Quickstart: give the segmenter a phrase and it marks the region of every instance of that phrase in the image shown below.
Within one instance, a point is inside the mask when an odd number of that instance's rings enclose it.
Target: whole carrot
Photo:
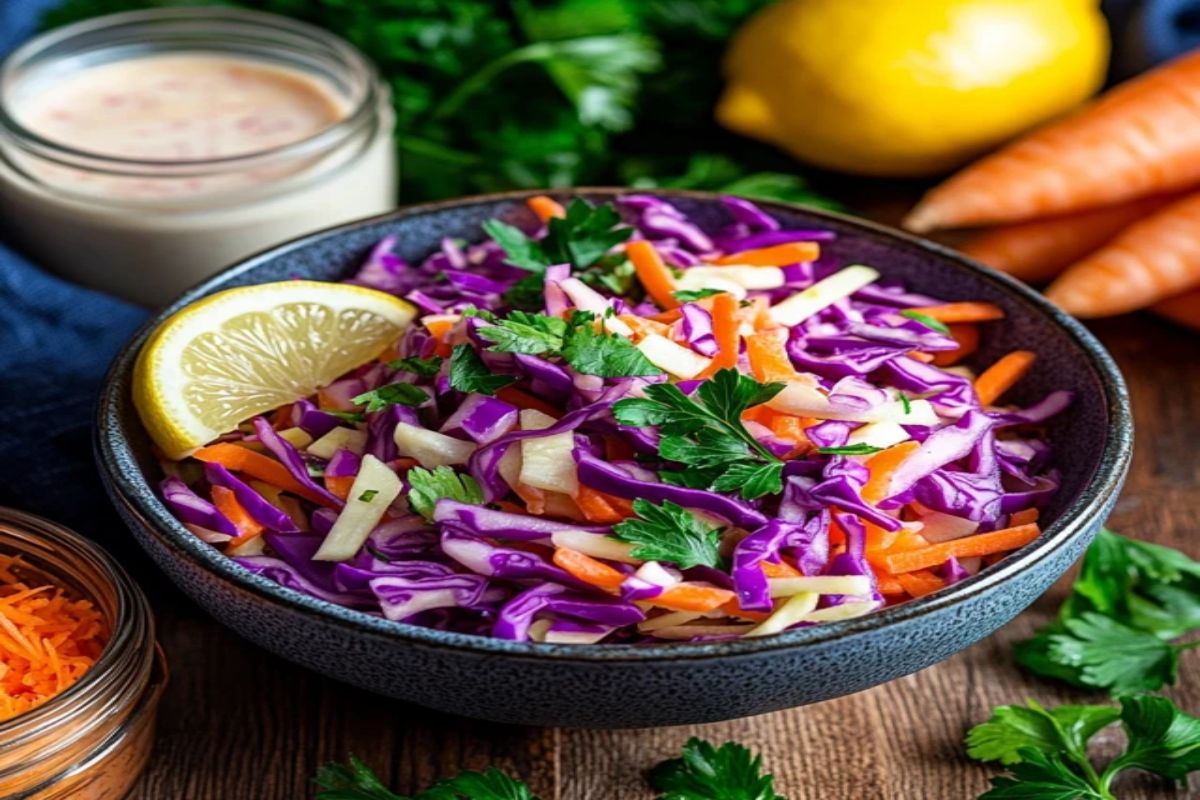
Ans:
[[[1159,302],[1151,308],[1158,315],[1178,324],[1200,331],[1200,288]]]
[[[1093,103],[1063,119],[1039,129],[966,168],[929,192],[904,221],[907,228],[922,232],[945,227],[1005,223],[1076,212],[1194,186],[1200,182],[1200,49],[1114,88]]]
[[[1103,245],[1126,227],[1164,206],[1171,197],[1153,197],[1089,211],[1002,226],[983,231],[972,238],[960,249],[967,255],[987,265],[1029,283],[1041,283],[1053,278],[1069,265],[1083,258]]]
[[[1082,318],[1104,317],[1136,310],[1181,293],[1200,285],[1200,192],[1185,197],[1127,228],[1104,247],[1068,268],[1046,291],[1046,296],[1069,313]]]

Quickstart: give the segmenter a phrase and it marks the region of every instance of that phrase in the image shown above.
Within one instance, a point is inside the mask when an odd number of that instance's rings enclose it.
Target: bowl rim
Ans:
[[[106,375],[97,408],[94,441],[97,462],[110,494],[143,522],[169,549],[238,589],[326,624],[338,624],[363,634],[394,639],[419,646],[538,660],[594,662],[705,660],[801,649],[920,619],[973,598],[1048,559],[1094,525],[1093,518],[1110,505],[1128,470],[1132,454],[1133,428],[1128,390],[1116,363],[1094,336],[1082,325],[1031,288],[948,247],[885,225],[840,213],[782,201],[753,200],[764,209],[804,215],[903,244],[1014,296],[1062,328],[1088,359],[1103,388],[1108,422],[1106,442],[1091,482],[1037,539],[998,563],[965,580],[925,596],[859,617],[785,632],[768,637],[690,643],[684,642],[591,645],[520,642],[424,627],[386,619],[300,593],[256,575],[189,533],[170,513],[137,466],[127,439],[122,435],[116,410],[129,393],[135,355],[153,328],[183,306],[224,286],[229,280],[274,259],[346,231],[477,205],[520,202],[539,194],[615,197],[635,193],[713,203],[723,195],[716,193],[674,189],[635,190],[628,187],[575,187],[555,190],[520,190],[476,195],[399,207],[392,211],[319,230],[263,250],[194,285],[153,316],[134,333],[114,359]]]

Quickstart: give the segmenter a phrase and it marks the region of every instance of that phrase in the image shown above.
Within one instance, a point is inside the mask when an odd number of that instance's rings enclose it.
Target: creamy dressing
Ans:
[[[245,256],[304,233],[390,210],[395,202],[395,170],[391,112],[385,88],[374,83],[379,99],[366,118],[356,113],[356,104],[327,73],[293,67],[258,56],[184,51],[151,51],[121,58],[68,58],[7,83],[3,100],[16,123],[63,154],[43,157],[44,147],[15,146],[24,133],[2,141],[4,161],[0,162],[0,221],[6,235],[36,259],[69,278],[151,306],[164,302],[186,287]],[[375,81],[365,61],[361,66],[369,80]]]

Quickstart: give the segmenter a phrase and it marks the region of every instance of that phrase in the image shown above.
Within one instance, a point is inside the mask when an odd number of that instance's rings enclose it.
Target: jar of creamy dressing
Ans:
[[[395,204],[394,120],[388,91],[369,62],[345,41],[317,28],[273,15],[232,9],[188,8],[122,13],[74,24],[37,37],[12,53],[0,68],[0,234],[45,266],[69,279],[148,305],[164,304],[180,291],[241,258],[295,236],[391,209]]]

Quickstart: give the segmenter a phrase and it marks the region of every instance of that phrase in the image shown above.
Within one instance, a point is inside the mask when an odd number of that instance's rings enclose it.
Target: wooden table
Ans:
[[[1103,697],[1073,691],[1022,675],[1011,662],[1010,646],[1052,615],[1068,586],[1064,580],[1032,608],[995,635],[939,665],[880,687],[824,704],[726,723],[653,730],[601,731],[526,729],[455,718],[368,694],[298,668],[235,637],[142,566],[136,570],[152,596],[173,675],[162,706],[159,738],[151,765],[130,800],[298,800],[312,796],[311,779],[320,764],[354,754],[371,764],[395,792],[410,793],[457,771],[494,765],[526,780],[543,800],[650,800],[643,770],[675,753],[693,734],[718,742],[735,739],[761,752],[779,791],[792,800],[956,800],[976,797],[997,770],[966,759],[961,742],[967,727],[987,719],[993,706],[1035,698],[1044,703],[1103,702]],[[1200,555],[1197,486],[1200,482],[1200,338],[1145,315],[1094,325],[1129,379],[1136,417],[1137,447],[1129,483],[1110,523],[1115,529]],[[1188,792],[1141,773],[1116,785],[1123,800],[1200,796],[1200,780],[1194,777]],[[1185,654],[1180,683],[1169,695],[1191,713],[1200,713],[1200,653]],[[1096,747],[1115,752],[1123,745],[1114,729],[1097,738]],[[893,206],[873,216],[894,218]]]

